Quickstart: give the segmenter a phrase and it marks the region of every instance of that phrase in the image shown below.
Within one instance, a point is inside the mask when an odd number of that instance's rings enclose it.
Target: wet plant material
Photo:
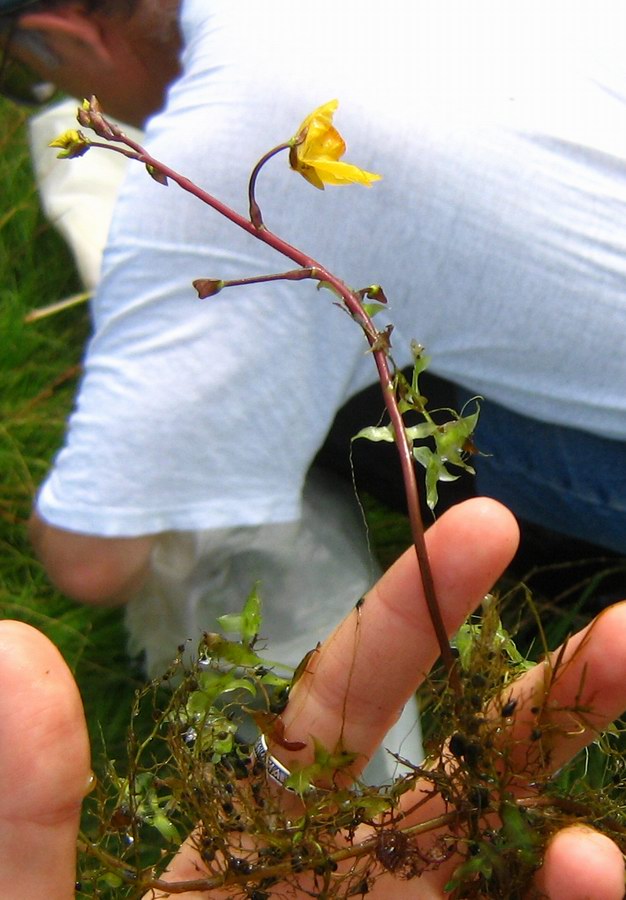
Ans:
[[[518,690],[519,678],[531,668],[500,623],[497,600],[486,597],[482,612],[464,625],[453,642],[461,692],[451,688],[445,675],[431,677],[422,690],[431,720],[438,724],[425,740],[426,759],[420,764],[402,759],[404,773],[389,785],[344,787],[338,775],[355,760],[347,748],[316,745],[313,764],[294,769],[281,788],[268,775],[264,758],[255,756],[254,745],[259,729],[278,747],[282,740],[281,715],[294,677],[263,659],[257,632],[261,622],[258,596],[252,592],[240,617],[224,617],[229,630],[239,625],[243,636],[238,642],[216,634],[204,634],[192,665],[184,663],[185,647],[166,675],[138,692],[132,712],[133,721],[152,708],[153,727],[147,737],[138,738],[130,722],[126,771],[111,761],[88,802],[87,829],[81,836],[80,884],[83,897],[140,897],[151,888],[175,895],[223,887],[225,897],[242,900],[295,896],[296,888],[315,898],[365,897],[382,875],[405,881],[440,868],[446,873],[446,891],[454,898],[511,898],[527,896],[550,836],[569,822],[587,822],[613,838],[626,851],[623,760],[615,727],[554,777],[551,745],[555,738],[594,726],[586,706],[557,707],[549,694],[567,667],[561,652],[547,663],[539,687],[530,693]],[[160,876],[185,839],[193,850],[192,878],[167,884]]]

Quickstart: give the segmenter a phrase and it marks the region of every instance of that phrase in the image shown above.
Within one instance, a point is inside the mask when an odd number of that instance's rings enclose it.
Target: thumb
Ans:
[[[619,849],[608,837],[582,825],[575,825],[564,829],[556,834],[548,845],[543,864],[537,875],[537,887],[553,900],[621,900],[624,896],[624,859]]]
[[[40,632],[20,622],[4,621],[0,623],[0,860],[0,897],[19,897],[23,900],[67,900],[74,896],[76,844],[81,804],[91,778],[88,740],[81,700],[74,680],[59,652]]]

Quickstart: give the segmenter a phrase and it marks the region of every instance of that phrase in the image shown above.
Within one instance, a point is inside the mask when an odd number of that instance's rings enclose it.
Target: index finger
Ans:
[[[287,767],[294,759],[305,765],[313,760],[313,737],[330,751],[340,746],[359,755],[349,772],[353,777],[359,773],[440,654],[423,595],[415,552],[408,550],[326,640],[294,688],[282,717],[288,742],[305,742],[307,748],[297,753],[280,748],[272,749]],[[519,532],[512,514],[498,502],[479,497],[452,508],[429,529],[426,538],[437,596],[448,635],[456,631],[509,563],[517,547]]]

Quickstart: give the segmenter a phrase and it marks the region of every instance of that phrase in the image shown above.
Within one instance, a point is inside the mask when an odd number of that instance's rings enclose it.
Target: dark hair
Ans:
[[[67,4],[68,0],[20,0],[6,0],[5,4],[0,0],[0,17],[4,14],[19,16],[21,12],[53,9]],[[83,0],[83,5],[88,12],[95,12],[100,11],[106,14],[124,14],[129,15],[133,13],[141,0]],[[6,5],[6,10],[2,7]]]
[[[8,52],[8,44],[17,44],[28,45],[29,49],[43,57],[50,55],[46,37],[35,30],[26,31],[20,28],[19,20],[22,14],[33,12],[51,10],[67,5],[68,0],[0,0],[0,35],[3,39],[3,58]],[[130,18],[140,4],[141,0],[81,0],[87,14],[101,12],[105,15],[122,15]],[[0,68],[4,69],[4,59],[2,59]]]

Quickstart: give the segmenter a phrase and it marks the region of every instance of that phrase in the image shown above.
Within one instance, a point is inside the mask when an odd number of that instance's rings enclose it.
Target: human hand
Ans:
[[[84,721],[76,688],[57,651],[36,631],[18,623],[0,624],[0,680],[3,686],[1,708],[4,733],[11,739],[3,742],[0,847],[0,896],[67,900],[73,893],[75,844],[79,805],[90,776]],[[311,761],[310,735],[332,748],[341,735],[344,746],[359,753],[352,774],[357,775],[437,656],[437,647],[419,589],[414,553],[406,553],[368,594],[357,615],[353,610],[315,656],[315,671],[307,671],[294,688],[283,718],[287,740],[308,742],[305,749],[295,754],[276,746],[269,748],[287,766]],[[475,500],[451,509],[428,532],[428,548],[447,629],[454,633],[508,563],[517,545],[517,529],[511,514],[492,500]],[[603,728],[626,707],[626,605],[620,604],[604,612],[592,628],[570,640],[565,654],[573,660],[555,687],[561,707],[574,701],[585,669],[584,696],[578,699],[593,705],[597,715],[593,726]],[[624,894],[624,863],[618,848],[607,838],[580,826],[564,830],[551,841],[536,885],[551,898],[617,900]],[[385,873],[376,881],[368,896],[398,900],[440,897],[456,861],[452,861],[411,881],[400,881]],[[198,878],[203,869],[191,842],[187,842],[163,878],[169,882]],[[596,736],[590,729],[559,741],[552,756],[555,767]],[[544,669],[539,665],[516,684],[521,708]],[[212,895],[195,891],[184,896],[198,898]],[[431,806],[415,815],[431,818]],[[358,643],[354,638],[358,618]]]

